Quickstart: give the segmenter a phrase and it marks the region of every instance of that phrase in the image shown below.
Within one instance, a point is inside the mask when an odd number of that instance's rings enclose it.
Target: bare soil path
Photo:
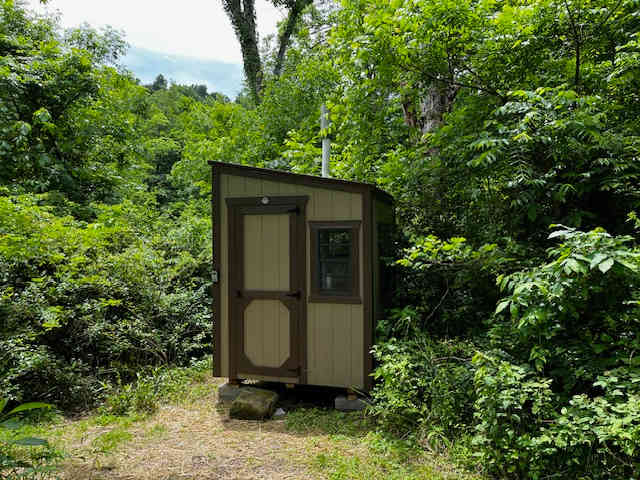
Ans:
[[[162,406],[158,412],[146,418],[130,422],[101,425],[86,421],[67,422],[58,436],[69,455],[63,466],[63,478],[69,480],[169,480],[214,479],[236,480],[263,479],[375,479],[462,479],[473,478],[457,471],[441,459],[421,458],[403,465],[386,454],[373,452],[364,440],[366,433],[351,426],[341,433],[343,419],[333,412],[316,409],[295,412],[295,426],[290,426],[293,418],[256,422],[229,419],[227,410],[217,405],[217,380],[209,379],[203,384],[198,385],[196,394],[189,392],[179,404]]]

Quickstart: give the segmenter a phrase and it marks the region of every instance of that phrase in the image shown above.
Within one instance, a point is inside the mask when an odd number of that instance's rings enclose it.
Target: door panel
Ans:
[[[278,214],[266,215],[244,214],[244,290],[263,290],[290,291],[290,258],[289,233],[290,214]]]
[[[230,266],[229,313],[231,340],[230,374],[232,378],[239,372],[268,376],[286,377],[301,380],[302,354],[304,337],[305,290],[305,248],[306,244],[305,213],[306,198],[296,197],[274,197],[265,204],[263,198],[226,199],[229,209],[229,250]]]
[[[290,312],[280,300],[264,300],[256,299],[251,302],[244,312],[244,353],[254,366],[281,367],[290,356]]]

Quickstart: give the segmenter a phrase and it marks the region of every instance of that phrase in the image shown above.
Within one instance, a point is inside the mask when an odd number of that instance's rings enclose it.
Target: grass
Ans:
[[[217,386],[220,381],[207,374],[191,376],[180,386],[173,382],[168,394],[162,393],[155,413],[138,413],[133,410],[124,415],[115,415],[105,410],[78,419],[50,418],[44,423],[24,427],[20,434],[47,438],[54,448],[66,452],[59,474],[64,479],[113,480],[123,478],[147,479],[244,478],[279,478],[344,480],[349,479],[385,479],[466,480],[476,478],[453,467],[446,456],[427,453],[410,442],[394,438],[378,431],[372,419],[362,412],[344,413],[332,409],[292,405],[283,419],[260,422],[230,420],[225,409],[217,406]]]
[[[331,480],[365,479],[406,480],[438,480],[479,478],[462,472],[451,465],[447,458],[442,455],[430,455],[413,442],[396,438],[376,430],[374,421],[363,412],[340,412],[330,409],[311,408],[292,411],[286,418],[286,426],[289,431],[307,435],[320,435],[322,440],[311,443],[309,462],[311,468]]]

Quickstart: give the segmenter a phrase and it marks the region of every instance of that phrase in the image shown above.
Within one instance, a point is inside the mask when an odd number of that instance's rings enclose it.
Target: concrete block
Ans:
[[[366,402],[359,398],[349,399],[345,396],[337,396],[334,402],[336,410],[343,411],[358,411],[363,410],[367,406]]]

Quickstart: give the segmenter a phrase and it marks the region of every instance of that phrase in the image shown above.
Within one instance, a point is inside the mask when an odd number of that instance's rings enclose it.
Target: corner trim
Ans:
[[[213,218],[212,223],[212,238],[213,256],[212,263],[213,271],[218,271],[218,281],[212,284],[212,330],[213,340],[212,344],[213,350],[213,377],[222,377],[221,368],[221,330],[220,326],[221,318],[221,290],[222,272],[220,271],[221,251],[220,239],[221,233],[220,225],[221,207],[222,200],[221,195],[220,178],[221,174],[219,169],[214,164],[212,167],[212,197],[211,201]]]
[[[373,360],[371,352],[373,341],[372,278],[372,246],[373,234],[372,230],[373,214],[372,190],[367,190],[363,195],[362,199],[363,217],[363,249],[364,283],[363,288],[364,346],[363,376],[364,390],[369,392],[372,387],[372,379],[371,374],[373,370]]]

